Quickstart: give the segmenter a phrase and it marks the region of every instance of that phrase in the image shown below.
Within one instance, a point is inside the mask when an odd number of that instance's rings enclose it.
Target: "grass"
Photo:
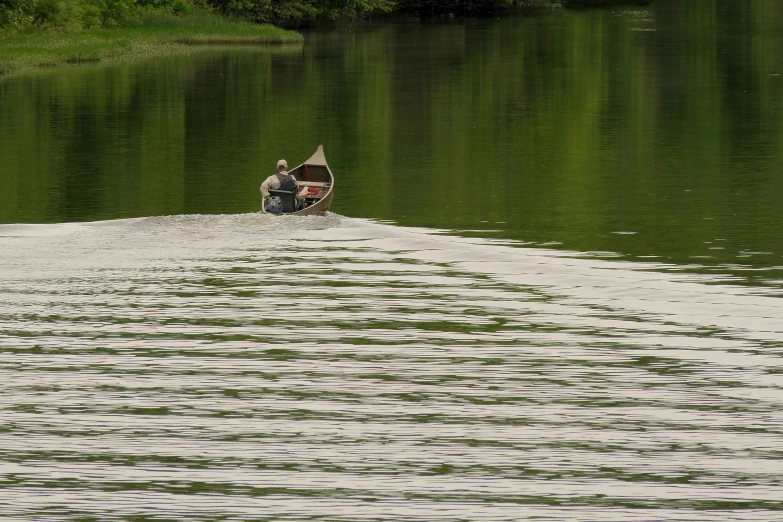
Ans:
[[[259,25],[227,18],[214,13],[195,11],[184,15],[177,16],[169,14],[149,13],[134,20],[129,20],[119,27],[108,29],[94,29],[73,33],[40,30],[0,36],[0,75],[36,68],[80,63],[192,52],[206,45],[291,43],[302,42],[301,34],[268,25]]]

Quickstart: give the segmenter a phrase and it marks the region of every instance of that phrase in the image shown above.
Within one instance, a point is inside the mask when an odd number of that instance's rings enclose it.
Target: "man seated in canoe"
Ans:
[[[267,212],[282,213],[282,208],[267,209],[270,202],[271,195],[270,191],[282,191],[294,193],[296,201],[294,211],[303,208],[303,196],[308,190],[308,186],[299,191],[296,179],[293,175],[288,174],[286,159],[282,159],[277,162],[277,173],[270,176],[263,182],[260,188],[263,200],[262,203],[262,211]]]

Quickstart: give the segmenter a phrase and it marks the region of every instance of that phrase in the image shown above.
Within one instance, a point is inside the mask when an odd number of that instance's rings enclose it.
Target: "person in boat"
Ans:
[[[287,163],[285,159],[280,159],[277,163],[277,173],[270,176],[263,182],[260,188],[263,200],[262,205],[263,212],[266,212],[268,203],[270,198],[270,190],[282,190],[296,193],[297,210],[303,208],[303,193],[307,192],[309,188],[306,187],[299,191],[296,179],[293,175],[288,174],[287,167]]]

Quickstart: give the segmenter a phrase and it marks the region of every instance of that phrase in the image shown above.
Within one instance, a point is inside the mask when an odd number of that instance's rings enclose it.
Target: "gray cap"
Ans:
[[[280,159],[279,161],[278,159],[277,166],[278,168],[283,167],[287,169],[287,163],[285,159]]]

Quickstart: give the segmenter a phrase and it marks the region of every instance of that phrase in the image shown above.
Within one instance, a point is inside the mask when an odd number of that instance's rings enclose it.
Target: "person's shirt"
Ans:
[[[293,178],[295,182],[297,180],[286,171],[285,173],[278,172],[268,177],[262,184],[260,188],[263,199],[270,197],[270,190],[275,190],[279,189],[285,179],[289,177]],[[307,193],[309,189],[305,185],[298,193],[299,197],[304,197]]]
[[[285,179],[292,176],[286,172],[279,172],[272,175],[267,178],[262,184],[260,188],[263,199],[270,197],[270,190],[277,190]]]

